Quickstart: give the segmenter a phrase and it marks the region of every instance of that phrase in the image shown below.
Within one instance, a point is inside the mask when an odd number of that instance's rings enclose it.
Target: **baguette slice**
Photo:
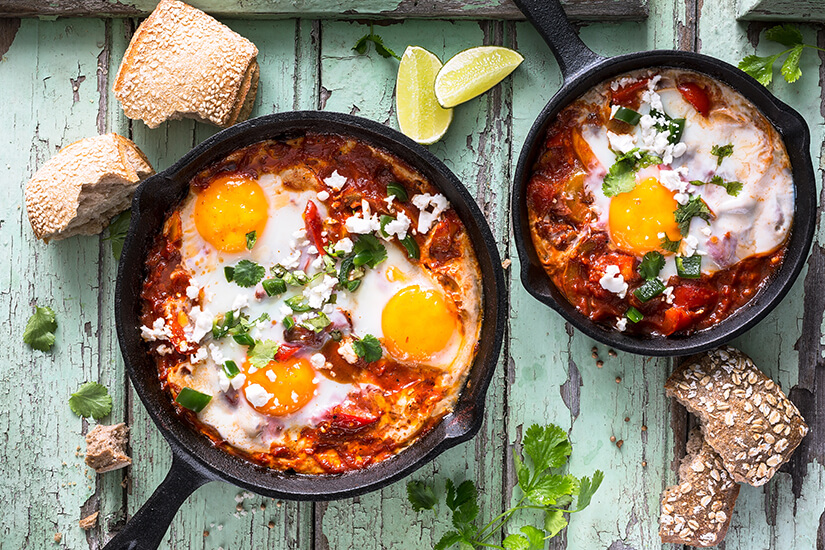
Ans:
[[[808,428],[799,411],[775,383],[757,368],[749,357],[737,349],[727,346],[688,360],[682,363],[666,382],[665,387],[668,396],[675,397],[691,412],[700,418],[705,439],[723,459],[725,466],[736,481],[761,486],[770,480],[783,463],[789,460],[793,452],[808,432]]]
[[[188,117],[226,127],[242,119],[243,107],[247,101],[254,102],[258,72],[256,58],[258,51],[254,44],[203,12],[178,0],[162,0],[154,11],[137,29],[125,53],[114,84],[114,93],[129,118],[142,120],[152,129],[167,120]]]
[[[667,488],[662,496],[659,534],[663,543],[683,544],[700,547],[708,547],[718,545],[725,538],[731,519],[733,509],[739,493],[740,487],[725,468],[720,457],[703,438],[701,432],[697,429],[691,432],[687,445],[687,455],[681,462],[678,474],[679,484]]]
[[[129,428],[123,423],[113,425],[98,425],[85,436],[87,447],[85,461],[87,465],[91,467],[98,473],[104,473],[131,465],[131,459],[126,454]]]
[[[79,234],[88,235],[100,233],[108,224],[112,217],[129,207],[135,189],[140,182],[155,173],[145,156],[134,143],[127,139],[112,133],[84,139],[73,143],[63,148],[36,172],[26,186],[25,197],[28,216],[36,237],[45,241],[62,239]]]

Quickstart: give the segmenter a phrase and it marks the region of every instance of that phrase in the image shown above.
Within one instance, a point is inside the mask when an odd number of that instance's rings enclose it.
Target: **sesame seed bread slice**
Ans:
[[[760,486],[768,482],[783,463],[787,462],[809,429],[799,411],[774,382],[758,369],[747,355],[732,347],[724,347],[688,360],[680,365],[665,383],[667,395],[675,398],[701,419],[705,439],[722,458],[726,467],[736,481]]]
[[[241,88],[242,92],[237,102],[229,121],[229,125],[245,120],[249,117],[253,108],[258,87],[260,70],[256,59],[250,66]]]
[[[129,118],[142,120],[152,129],[167,120],[188,117],[226,127],[236,121],[250,91],[253,73],[257,91],[257,49],[254,44],[203,12],[178,0],[162,0],[157,7],[136,31],[124,55],[114,85],[114,93]]]
[[[726,470],[720,457],[703,438],[701,432],[697,429],[691,432],[687,445],[687,455],[681,462],[678,474],[679,484],[667,488],[662,496],[659,534],[663,543],[685,544],[700,547],[708,547],[718,545],[725,537],[731,520],[732,512],[741,487],[734,482],[732,476]]]
[[[112,133],[79,140],[63,148],[34,174],[25,189],[25,199],[29,220],[36,237],[46,241],[63,239],[79,234],[88,235],[100,233],[114,216],[126,209],[130,203],[135,189],[140,182],[155,172],[144,155],[132,141]]]

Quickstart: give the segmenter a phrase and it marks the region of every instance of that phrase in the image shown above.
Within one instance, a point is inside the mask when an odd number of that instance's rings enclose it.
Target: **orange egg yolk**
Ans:
[[[260,185],[255,181],[240,175],[225,175],[217,178],[204,190],[199,193],[194,210],[194,216],[196,228],[202,237],[220,251],[232,253],[243,251],[246,247],[248,233],[255,231],[258,238],[263,233],[268,217],[268,203],[264,192]]]
[[[681,237],[674,213],[678,206],[673,192],[662,185],[655,178],[651,177],[640,181],[632,191],[614,196],[611,200],[609,210],[609,229],[612,242],[619,248],[628,252],[641,255],[648,252],[660,249],[661,241],[659,234],[664,232],[670,240],[679,240]]]
[[[382,327],[385,345],[391,354],[401,358],[408,358],[423,360],[443,350],[452,338],[457,328],[457,318],[455,313],[449,309],[444,297],[440,292],[433,290],[423,290],[418,286],[411,286],[398,291],[387,303],[382,314]]]
[[[274,396],[261,406],[250,405],[260,413],[275,416],[283,416],[297,411],[304,407],[313,397],[317,388],[315,380],[316,373],[307,360],[303,358],[291,358],[284,361],[272,361],[265,367],[250,373],[250,365],[248,360],[244,362],[243,367],[246,378],[244,385],[244,392],[251,385],[259,385],[269,394]]]

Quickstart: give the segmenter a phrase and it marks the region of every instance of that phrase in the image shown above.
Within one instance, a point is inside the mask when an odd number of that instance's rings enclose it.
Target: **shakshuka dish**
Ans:
[[[758,293],[783,261],[794,214],[794,188],[788,154],[777,131],[757,109],[729,86],[692,71],[669,69],[648,69],[628,73],[600,84],[560,111],[549,127],[528,184],[527,203],[531,237],[544,268],[556,287],[577,310],[598,324],[634,334],[660,336],[685,335],[711,327],[737,311]]]
[[[479,266],[466,229],[445,196],[412,167],[387,152],[346,136],[309,134],[289,141],[265,141],[239,150],[193,177],[186,197],[167,218],[148,255],[142,294],[142,334],[157,364],[159,379],[182,416],[224,450],[274,469],[310,474],[339,473],[363,468],[397,454],[435,426],[453,408],[475,356],[482,322],[482,292]]]

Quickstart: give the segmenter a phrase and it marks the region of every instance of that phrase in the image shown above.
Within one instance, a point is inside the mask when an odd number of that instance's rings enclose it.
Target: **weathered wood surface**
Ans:
[[[244,18],[249,17],[288,18],[292,17],[345,19],[366,18],[378,18],[401,19],[412,18],[489,19],[523,19],[524,17],[511,0],[360,0],[356,2],[337,2],[323,0],[190,0],[191,4],[215,16]],[[49,0],[0,0],[0,16],[80,16],[121,17],[144,16],[151,12],[159,0],[63,0],[56,2]],[[647,0],[562,0],[570,17],[576,20],[642,20],[648,15]]]
[[[737,11],[738,19],[747,20],[780,21],[821,22],[825,22],[825,4],[817,0],[739,0]]]
[[[0,354],[5,367],[0,374],[0,432],[6,436],[0,451],[0,548],[98,548],[138,509],[166,473],[171,453],[125,380],[113,327],[114,262],[107,242],[84,236],[46,245],[34,241],[22,205],[22,183],[60,147],[81,137],[112,130],[132,137],[161,171],[215,130],[192,121],[174,121],[154,131],[125,119],[110,91],[111,81],[136,21],[128,19],[0,20],[0,79],[7,93],[0,107],[6,130],[1,137],[6,196],[0,203],[0,316],[8,339]],[[496,21],[464,22],[407,20],[381,29],[389,46],[398,50],[413,41],[445,57],[475,44],[503,44],[518,48],[527,60],[514,76],[485,96],[459,107],[446,139],[431,149],[460,176],[488,215],[504,257],[510,257],[511,318],[508,337],[489,396],[486,423],[477,438],[442,455],[414,478],[472,478],[482,490],[483,515],[507,504],[513,484],[510,443],[531,423],[553,421],[569,429],[575,446],[570,470],[580,476],[601,467],[608,476],[590,508],[573,519],[571,527],[550,548],[632,550],[663,548],[656,535],[659,493],[673,478],[688,426],[684,412],[665,398],[662,387],[673,361],[598,351],[603,368],[590,356],[593,343],[521,290],[509,227],[509,183],[515,160],[534,117],[560,85],[560,74],[548,48],[528,24]],[[791,464],[764,488],[743,487],[725,549],[825,549],[825,454],[823,338],[825,255],[822,227],[807,270],[781,307],[737,343],[789,391],[814,428]],[[274,502],[216,482],[198,490],[183,506],[165,540],[163,548],[330,548],[335,549],[428,548],[447,527],[445,518],[414,514],[405,502],[403,482],[360,498],[322,504]],[[227,20],[229,25],[255,42],[261,51],[261,85],[253,114],[315,108],[353,113],[395,126],[393,100],[396,61],[354,55],[349,46],[365,32],[365,25],[349,21],[290,19],[277,21]],[[608,55],[652,48],[694,49],[734,62],[754,48],[761,24],[736,23],[736,1],[655,0],[646,23],[598,23],[582,27],[582,36],[597,52]],[[110,388],[116,406],[106,422],[127,421],[132,427],[133,468],[98,476],[91,475],[76,452],[89,426],[69,411],[66,397],[84,380],[99,380]],[[808,51],[803,57],[804,77],[792,87],[778,81],[773,91],[804,114],[812,130],[812,154],[818,161],[823,138],[822,59]],[[52,354],[35,353],[21,345],[22,329],[34,303],[54,306],[59,319],[58,342]],[[100,509],[98,528],[86,534],[76,524],[85,512]],[[825,45],[823,28],[804,25],[805,39]],[[608,440],[612,436],[625,441],[620,450]],[[760,45],[760,52],[779,51]]]

